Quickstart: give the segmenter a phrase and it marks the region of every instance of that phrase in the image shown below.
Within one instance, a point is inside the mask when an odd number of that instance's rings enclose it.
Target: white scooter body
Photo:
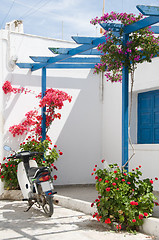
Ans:
[[[18,165],[17,172],[17,176],[19,185],[23,195],[24,199],[29,199],[29,192],[31,192],[31,188],[30,183],[27,176],[24,165],[23,161],[22,163],[21,161]],[[38,166],[35,160],[29,160],[29,163],[30,167],[38,167]]]

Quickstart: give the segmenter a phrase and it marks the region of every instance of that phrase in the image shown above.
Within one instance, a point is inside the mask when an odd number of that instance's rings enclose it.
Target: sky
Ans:
[[[0,29],[5,28],[5,23],[15,20],[22,20],[24,27],[24,33],[47,37],[56,39],[71,40],[71,36],[100,36],[100,26],[93,26],[89,21],[97,16],[101,18],[103,10],[103,0],[1,0],[0,15]],[[140,14],[135,5],[144,5],[159,6],[159,0],[105,0],[104,12],[109,13],[113,11],[120,13],[122,12],[133,13],[137,15]]]

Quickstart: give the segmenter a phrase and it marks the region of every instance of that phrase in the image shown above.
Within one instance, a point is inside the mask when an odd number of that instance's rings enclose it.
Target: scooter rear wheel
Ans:
[[[42,206],[45,213],[48,217],[51,217],[54,211],[53,203],[53,199],[52,196],[45,196],[45,204]]]
[[[46,196],[44,192],[43,192],[40,183],[38,186],[39,199],[39,203],[42,207],[45,213],[48,217],[51,217],[54,211],[53,201],[53,197],[51,196]]]

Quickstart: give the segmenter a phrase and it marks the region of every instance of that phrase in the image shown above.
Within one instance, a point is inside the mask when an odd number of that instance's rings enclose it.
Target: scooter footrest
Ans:
[[[22,201],[28,201],[28,199],[22,199]]]

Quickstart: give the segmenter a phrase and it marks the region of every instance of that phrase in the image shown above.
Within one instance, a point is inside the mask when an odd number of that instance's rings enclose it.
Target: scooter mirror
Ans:
[[[3,149],[4,147],[4,150],[8,151],[12,151],[11,147],[10,147],[6,145],[4,145]]]

